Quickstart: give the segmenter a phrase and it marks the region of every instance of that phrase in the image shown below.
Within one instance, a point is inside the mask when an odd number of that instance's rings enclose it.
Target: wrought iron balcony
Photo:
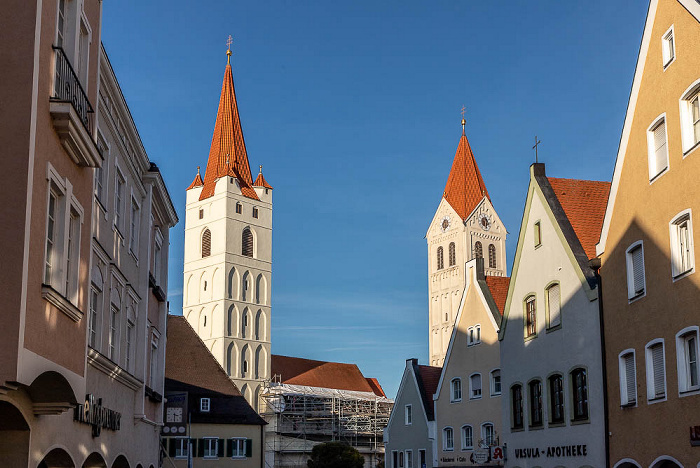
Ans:
[[[92,135],[92,128],[94,111],[80,82],[64,51],[61,47],[52,46],[55,52],[55,77],[54,92],[51,100],[59,102],[67,102],[71,103],[87,131]]]
[[[101,163],[101,159],[93,138],[94,110],[79,80],[64,51],[61,47],[52,46],[55,53],[55,70],[53,94],[50,99],[50,109],[54,127],[64,148],[73,161],[80,166],[99,167]]]

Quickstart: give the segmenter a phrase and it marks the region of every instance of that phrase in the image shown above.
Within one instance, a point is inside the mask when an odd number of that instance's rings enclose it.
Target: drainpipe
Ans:
[[[602,280],[599,271],[601,267],[601,259],[597,257],[590,260],[589,264],[593,270],[597,281],[599,309],[599,321],[602,365],[604,417],[605,445],[605,460],[606,466],[610,467],[610,441],[608,403],[607,368],[605,340],[604,325],[604,310],[603,303]]]

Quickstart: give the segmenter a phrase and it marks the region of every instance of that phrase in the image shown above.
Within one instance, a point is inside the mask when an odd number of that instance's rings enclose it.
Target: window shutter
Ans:
[[[167,444],[168,449],[167,452],[170,457],[175,457],[176,455],[176,451],[178,443],[178,439],[175,439],[169,438],[164,440],[164,443]]]
[[[667,167],[667,156],[666,133],[666,128],[665,121],[662,121],[653,131],[654,146],[655,154],[655,169],[654,176]]]
[[[224,439],[219,439],[217,442],[217,457],[222,458],[224,457],[225,451],[225,444],[226,440]]]
[[[204,455],[206,440],[204,439],[197,439],[197,452],[196,452],[198,457],[203,457]]]
[[[634,362],[634,356],[631,352],[624,357],[625,365],[626,390],[627,404],[635,403],[637,399],[636,390],[636,376]]]
[[[654,397],[658,398],[665,396],[664,371],[663,348],[663,344],[656,344],[651,347],[653,374],[653,379]]]
[[[236,442],[232,439],[228,439],[224,442],[226,443],[226,457],[229,458],[233,457],[233,447]],[[222,443],[225,441],[220,441]]]
[[[561,306],[560,301],[560,284],[554,284],[547,290],[548,294],[549,314],[550,327],[556,326],[560,324],[560,310]]]
[[[245,442],[245,456],[248,458],[252,457],[252,439],[246,439]]]
[[[632,252],[632,258],[633,278],[634,290],[635,294],[640,294],[644,292],[644,275],[643,254],[641,246],[637,246]]]

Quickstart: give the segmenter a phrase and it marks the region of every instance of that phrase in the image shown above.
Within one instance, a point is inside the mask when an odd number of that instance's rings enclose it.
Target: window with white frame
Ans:
[[[128,372],[132,372],[132,363],[133,359],[132,355],[133,351],[134,329],[135,326],[132,320],[127,320],[126,337],[125,363],[125,368]]]
[[[175,458],[178,459],[188,458],[189,446],[189,438],[185,437],[178,437],[176,438],[172,438],[170,443],[175,445],[174,454]]]
[[[161,260],[162,252],[163,236],[159,228],[157,227],[155,228],[154,241],[153,272],[153,275],[156,281],[156,284],[160,284],[161,266],[162,258]]]
[[[405,425],[411,425],[412,423],[412,405],[408,404],[410,405],[405,405]]]
[[[561,325],[561,304],[560,283],[554,283],[547,288],[546,292],[548,328],[552,328]]]
[[[398,467],[400,468],[404,468],[404,452],[402,451],[400,452],[399,453],[399,462]]]
[[[685,329],[678,333],[676,337],[677,362],[679,385],[679,393],[693,392],[700,390],[700,382],[699,378],[700,370],[698,361],[699,347],[699,334],[697,325]]]
[[[451,382],[451,402],[458,402],[462,400],[462,386],[460,378],[454,378]]]
[[[487,446],[491,446],[495,445],[495,436],[494,425],[491,423],[483,423],[481,427],[481,437],[483,445]]]
[[[413,468],[413,463],[412,450],[406,450],[405,455],[405,467],[408,468]]]
[[[44,284],[55,284],[54,278],[60,269],[58,266],[61,256],[59,252],[63,250],[58,248],[62,243],[60,238],[62,222],[62,209],[64,205],[64,200],[63,193],[59,192],[56,186],[50,184],[47,213],[47,228],[45,258],[45,271]]]
[[[620,396],[621,400],[621,406],[625,407],[636,405],[637,401],[636,365],[635,360],[635,354],[634,350],[628,350],[622,352],[619,357]]]
[[[200,412],[209,412],[210,410],[210,398],[200,398]]]
[[[647,345],[645,350],[646,354],[647,384],[647,398],[650,402],[654,400],[664,399],[666,395],[665,368],[664,345],[662,338],[651,342]]]
[[[114,223],[115,227],[119,230],[123,230],[124,216],[124,206],[125,202],[124,198],[125,194],[125,180],[123,176],[118,169],[115,176],[115,190]]]
[[[101,306],[100,301],[100,292],[94,284],[91,286],[90,299],[90,305],[88,321],[88,342],[89,346],[95,349],[97,344],[97,330],[98,310]]]
[[[491,396],[497,396],[501,395],[502,391],[501,384],[501,374],[500,369],[496,369],[490,372],[490,382]]]
[[[526,297],[524,305],[525,321],[525,338],[534,337],[537,335],[537,327],[536,304],[536,297],[533,295]]]
[[[689,87],[680,100],[681,120],[682,146],[685,154],[700,143],[700,79]]]
[[[674,218],[669,225],[670,229],[672,272],[674,277],[680,276],[693,270],[694,266],[694,256],[692,226],[692,222],[689,209]]]
[[[470,376],[470,399],[477,399],[481,398],[482,394],[482,383],[481,374],[475,373]]]
[[[204,448],[203,457],[206,458],[218,458],[218,445],[219,439],[212,437],[206,437],[202,439],[204,444]]]
[[[473,431],[472,426],[466,425],[461,427],[462,443],[462,450],[466,450],[473,449]]]
[[[392,460],[391,467],[394,468],[398,468],[398,451],[392,451]]]
[[[112,361],[116,362],[118,354],[119,338],[118,334],[119,330],[119,309],[112,303],[110,317],[109,342],[109,347],[108,356]]]
[[[231,438],[230,441],[230,450],[232,458],[245,458],[246,454],[245,450],[246,440],[245,438]]]
[[[640,240],[630,246],[626,252],[627,279],[628,297],[630,299],[634,299],[645,294],[645,277],[643,244]]]
[[[150,364],[149,380],[150,384],[149,386],[153,389],[158,388],[159,379],[158,378],[158,339],[154,332],[151,341]]]
[[[66,280],[65,295],[72,303],[77,304],[79,286],[78,282],[79,268],[80,227],[80,216],[75,209],[71,207],[69,217],[67,233],[66,262]]]
[[[675,58],[674,30],[672,25],[667,32],[663,35],[662,40],[662,51],[663,65],[665,69]]]
[[[481,326],[479,325],[468,328],[467,335],[467,342],[468,346],[476,345],[481,343]]]
[[[132,198],[131,202],[131,206],[130,233],[130,250],[133,255],[138,255],[139,234],[140,218],[140,207],[138,203],[135,198]]]
[[[648,155],[648,164],[649,180],[651,181],[668,168],[668,150],[665,114],[654,121],[647,131]]]
[[[445,427],[443,430],[443,451],[450,451],[454,450],[453,428],[449,427]]]

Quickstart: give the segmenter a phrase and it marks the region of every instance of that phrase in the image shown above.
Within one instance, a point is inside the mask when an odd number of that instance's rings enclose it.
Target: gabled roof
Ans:
[[[442,369],[441,367],[428,366],[422,365],[414,365],[414,371],[420,394],[428,421],[434,421],[434,409],[433,396],[437,389]]]
[[[252,188],[252,178],[236,101],[231,65],[229,62],[226,66],[220,99],[209,156],[205,173],[200,200],[206,199],[214,194],[216,182],[222,176],[230,175],[238,179],[243,195],[249,198],[258,199],[257,195]]]
[[[548,177],[549,182],[555,194],[574,230],[586,254],[589,259],[596,257],[596,244],[599,240],[611,184],[610,182],[583,180],[555,178]]]
[[[355,364],[320,361],[301,358],[277,355],[271,355],[271,368],[273,376],[280,375],[282,384],[299,385],[313,387],[374,393],[379,396],[385,396],[382,390],[373,388]]]
[[[510,281],[510,277],[486,276],[485,280],[498,310],[502,317],[504,312],[504,308],[507,296]]]
[[[457,213],[464,222],[481,200],[485,197],[490,200],[489,195],[469,143],[465,134],[463,133],[460,139],[459,143],[445,188],[443,196]]]

